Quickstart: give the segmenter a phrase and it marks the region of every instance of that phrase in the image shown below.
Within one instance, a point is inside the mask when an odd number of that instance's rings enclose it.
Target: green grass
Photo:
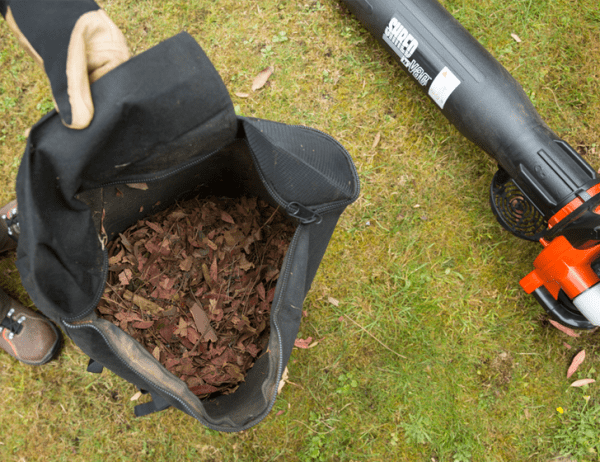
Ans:
[[[213,432],[176,410],[137,419],[133,414],[135,388],[107,371],[98,376],[85,373],[86,358],[68,339],[58,360],[39,368],[27,367],[0,353],[0,460],[93,461],[97,460],[302,461],[550,461],[567,452],[577,461],[598,460],[600,395],[597,383],[580,390],[568,386],[576,378],[598,378],[598,333],[587,333],[574,340],[555,330],[534,300],[522,292],[517,282],[530,271],[541,246],[521,241],[501,229],[488,207],[488,189],[496,164],[463,138],[349,13],[332,0],[239,2],[234,0],[204,1],[113,0],[99,2],[122,30],[136,55],[185,28],[200,42],[222,77],[240,114],[319,128],[337,138],[351,152],[361,176],[362,196],[341,219],[304,307],[307,312],[299,335],[319,340],[315,348],[294,351],[289,366],[290,377],[267,420],[247,431],[232,435]],[[516,77],[554,131],[586,155],[591,166],[600,167],[600,16],[597,1],[533,0],[498,1],[447,0],[442,3]],[[28,128],[53,105],[45,75],[19,47],[4,22],[0,27],[0,201],[14,199],[14,183]],[[27,302],[10,258],[2,262],[0,285]],[[250,90],[254,76],[270,64],[275,70],[269,85],[255,93]],[[587,358],[574,378],[566,380],[566,370],[576,350],[586,348]],[[516,33],[523,41],[518,44],[509,34]],[[251,93],[246,99],[234,93]]]

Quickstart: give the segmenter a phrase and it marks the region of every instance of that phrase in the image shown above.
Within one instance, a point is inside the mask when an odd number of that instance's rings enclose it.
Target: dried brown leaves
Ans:
[[[551,325],[552,325],[559,330],[569,336],[573,338],[579,338],[580,334],[577,333],[571,329],[551,319],[549,321]]]
[[[573,358],[569,367],[567,371],[567,378],[571,378],[577,371],[581,365],[585,361],[586,353],[584,349],[581,349]],[[553,320],[550,320],[550,323],[559,330],[565,334],[573,338],[579,338],[580,334],[568,328]],[[593,383],[595,383],[595,380],[587,378],[585,379],[577,380],[570,385],[573,387],[579,387]],[[573,348],[567,343],[563,341],[563,345],[568,349]]]
[[[248,370],[268,343],[270,311],[280,267],[295,229],[283,215],[261,200],[245,198],[210,198],[201,202],[196,199],[177,205],[159,214],[139,222],[109,244],[109,270],[108,287],[98,308],[100,314],[134,337],[170,371],[185,381],[196,395],[203,397],[215,392],[232,393],[244,379]]]
[[[274,71],[274,69],[272,66],[268,66],[268,67],[259,72],[255,78],[252,85],[252,91],[256,91],[260,89],[265,86],[270,77]]]
[[[567,378],[569,378],[576,372],[580,365],[584,362],[585,358],[585,350],[581,350],[573,359],[571,364],[567,372]]]

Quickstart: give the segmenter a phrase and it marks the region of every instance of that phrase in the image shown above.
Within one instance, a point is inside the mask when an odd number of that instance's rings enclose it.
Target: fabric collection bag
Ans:
[[[281,376],[291,354],[301,319],[302,305],[341,213],[359,194],[358,175],[349,155],[339,143],[322,132],[304,127],[236,116],[225,84],[193,37],[183,32],[133,58],[91,85],[96,114],[91,125],[85,130],[71,130],[63,126],[56,111],[48,113],[32,128],[16,181],[21,233],[17,253],[17,264],[23,284],[37,307],[64,330],[79,348],[91,358],[89,370],[101,371],[104,366],[143,390],[151,393],[153,401],[135,407],[139,416],[173,405],[213,429],[227,432],[244,430],[260,422],[272,408]],[[268,347],[248,372],[246,379],[234,393],[200,400],[188,388],[186,384],[166,370],[144,347],[115,325],[96,316],[95,308],[104,292],[108,265],[106,243],[142,218],[185,198],[212,195],[233,197],[256,196],[286,211],[287,216],[298,224],[281,269],[271,310],[271,328]],[[147,190],[131,189],[124,184],[147,183]]]

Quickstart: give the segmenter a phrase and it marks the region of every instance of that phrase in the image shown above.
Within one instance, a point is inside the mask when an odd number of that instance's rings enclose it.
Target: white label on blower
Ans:
[[[446,102],[452,93],[458,86],[462,82],[445,66],[440,73],[436,76],[431,85],[428,92],[429,96],[433,99],[438,106],[443,109]]]
[[[573,303],[576,307],[590,322],[596,326],[600,326],[600,284],[596,284],[573,299]]]

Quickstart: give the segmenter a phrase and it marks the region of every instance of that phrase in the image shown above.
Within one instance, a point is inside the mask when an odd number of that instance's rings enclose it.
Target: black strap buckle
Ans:
[[[322,216],[316,212],[308,208],[297,202],[290,202],[286,209],[287,213],[291,216],[298,219],[302,224],[313,224],[311,223],[320,224],[322,221]]]

